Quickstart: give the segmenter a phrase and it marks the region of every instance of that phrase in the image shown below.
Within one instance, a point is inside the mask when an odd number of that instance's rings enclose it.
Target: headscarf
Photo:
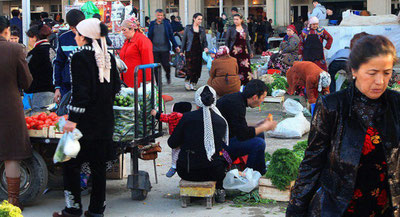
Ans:
[[[222,115],[216,106],[216,91],[211,87],[206,85],[201,87],[196,91],[195,96],[195,101],[198,106],[202,108],[203,108],[204,130],[204,144],[208,160],[211,161],[212,157],[215,153],[215,147],[214,140],[213,127],[211,117],[211,111],[209,110],[212,110],[224,120],[226,124],[226,131],[225,136],[223,140],[228,147],[229,143],[229,129],[228,124],[226,120]],[[213,96],[214,100],[214,102],[209,106],[205,106],[202,101],[201,99],[201,95],[205,89],[206,87],[210,90]]]
[[[318,92],[321,92],[323,88],[325,88],[329,86],[331,82],[331,77],[329,73],[325,71],[324,71],[320,73],[320,75],[318,87]]]
[[[123,27],[131,29],[137,30],[143,33],[143,31],[140,25],[140,23],[138,19],[134,16],[132,16],[127,19],[126,19],[122,22],[121,27]]]
[[[220,46],[216,54],[216,58],[218,58],[226,55],[229,54],[229,48],[226,46]]]
[[[217,49],[215,48],[213,48],[208,51],[212,54],[216,54],[217,53]]]
[[[101,21],[95,18],[89,18],[91,19],[86,19],[80,22],[76,27],[77,31],[83,36],[92,39],[92,44],[95,54],[96,63],[99,69],[99,77],[100,83],[104,83],[104,79],[105,80],[110,83],[111,57],[107,50],[107,45],[105,36],[101,36],[101,30],[100,25]],[[100,39],[101,47],[96,40]]]
[[[293,31],[294,31],[295,34],[299,34],[298,33],[295,26],[294,25],[290,25],[286,27],[288,28],[286,29],[289,29]]]
[[[309,20],[309,26],[313,24],[318,24],[319,23],[319,19],[316,17],[311,17]]]

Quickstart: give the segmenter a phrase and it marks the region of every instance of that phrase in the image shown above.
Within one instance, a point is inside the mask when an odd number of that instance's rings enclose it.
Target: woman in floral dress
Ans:
[[[305,157],[300,165],[298,177],[294,186],[291,191],[291,196],[286,214],[287,217],[299,216],[332,217],[400,217],[400,191],[400,93],[387,88],[393,71],[393,67],[397,60],[396,49],[391,41],[383,36],[371,35],[365,36],[358,40],[352,49],[348,62],[353,82],[348,89],[321,97],[317,100],[308,140],[309,144],[305,152]]]
[[[250,65],[250,60],[253,56],[253,51],[252,53],[250,42],[250,38],[248,28],[243,22],[241,15],[237,14],[234,17],[234,24],[228,29],[227,33],[226,44],[230,49],[230,55],[236,58],[239,69],[239,76],[241,81],[241,85],[246,85],[252,77]]]

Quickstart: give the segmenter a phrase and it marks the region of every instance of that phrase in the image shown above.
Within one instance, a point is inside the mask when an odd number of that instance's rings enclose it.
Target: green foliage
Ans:
[[[276,202],[276,201],[268,199],[263,199],[260,197],[258,189],[256,189],[249,193],[241,192],[240,195],[237,196],[233,199],[234,207],[241,207],[244,205],[250,206],[254,206],[262,204],[267,204],[271,203],[275,204]]]
[[[267,92],[270,97],[272,93],[275,90],[279,90],[279,89],[287,91],[287,90],[289,86],[287,81],[285,77],[278,74],[274,74],[272,75],[273,81],[272,83],[266,82],[267,88]]]
[[[13,204],[8,203],[8,201],[4,200],[0,205],[0,217],[23,217],[22,213],[21,215],[21,211],[18,207],[11,205]]]
[[[297,143],[297,144],[293,146],[293,151],[296,156],[296,157],[300,158],[301,161],[304,157],[306,148],[308,147],[308,142],[306,139],[305,141],[301,141]]]
[[[270,153],[266,152],[265,155],[265,162],[271,161],[272,157]]]
[[[291,182],[297,178],[299,165],[300,165],[301,159],[294,154],[292,150],[286,149],[278,149],[273,153],[271,161],[266,174],[267,178],[271,179],[272,184],[280,190],[285,190],[287,186],[289,186]]]

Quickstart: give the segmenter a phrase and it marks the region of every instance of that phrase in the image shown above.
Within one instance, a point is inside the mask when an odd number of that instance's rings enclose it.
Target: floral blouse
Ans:
[[[354,108],[353,110],[361,121],[361,124],[367,129],[361,155],[354,192],[353,196],[346,211],[343,216],[346,217],[360,216],[365,217],[388,217],[393,215],[390,205],[389,197],[390,192],[387,175],[387,165],[382,142],[381,136],[378,131],[374,126],[374,115],[378,113],[380,101],[379,100],[375,101],[369,99],[356,90],[355,97]]]

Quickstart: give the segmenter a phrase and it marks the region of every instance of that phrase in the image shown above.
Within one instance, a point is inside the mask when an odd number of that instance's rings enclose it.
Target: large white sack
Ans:
[[[277,124],[277,128],[273,131],[269,131],[267,132],[267,136],[275,138],[290,139],[297,139],[302,137],[302,136],[310,131],[310,123],[304,116],[302,112],[293,117],[294,118],[288,118]]]
[[[369,16],[360,16],[352,14],[348,16],[343,18],[342,23],[341,21],[340,26],[367,26],[384,25],[388,25],[399,24],[399,17],[395,15],[390,14],[390,15]]]

